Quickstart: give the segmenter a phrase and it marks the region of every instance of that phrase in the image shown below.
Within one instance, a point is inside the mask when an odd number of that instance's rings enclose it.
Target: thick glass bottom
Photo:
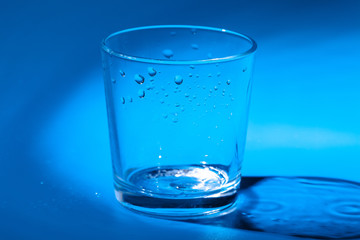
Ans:
[[[214,215],[218,216],[232,211],[236,199],[240,181],[240,176],[234,180],[230,181],[225,167],[218,165],[189,165],[185,166],[169,166],[144,169],[133,172],[128,178],[129,185],[115,177],[115,190],[118,201],[124,206],[134,211],[158,217],[174,219],[179,219],[198,218],[204,216]]]

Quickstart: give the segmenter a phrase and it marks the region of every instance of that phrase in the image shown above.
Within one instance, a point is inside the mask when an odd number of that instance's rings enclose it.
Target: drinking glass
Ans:
[[[249,102],[251,93],[253,60],[257,44],[249,37],[229,30],[196,26],[171,25],[173,26],[155,26],[135,28],[113,33],[102,41],[102,54],[105,88],[116,198],[124,206],[132,210],[155,216],[176,219],[193,218],[229,212],[235,204],[241,178],[241,170],[246,136]]]

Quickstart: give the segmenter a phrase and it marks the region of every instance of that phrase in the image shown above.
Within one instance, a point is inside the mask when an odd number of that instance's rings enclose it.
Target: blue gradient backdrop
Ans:
[[[360,1],[267,1],[263,0],[247,1],[188,1],[143,0],[125,1],[1,1],[0,6],[0,192],[0,239],[175,239],[293,239],[268,234],[186,223],[177,223],[143,217],[121,209],[114,199],[113,192],[104,92],[102,80],[100,53],[100,40],[112,32],[131,27],[161,24],[187,24],[219,27],[244,33],[254,38],[259,46],[256,58],[253,91],[246,151],[243,169],[245,176],[271,175],[292,176],[321,176],[360,181]]]

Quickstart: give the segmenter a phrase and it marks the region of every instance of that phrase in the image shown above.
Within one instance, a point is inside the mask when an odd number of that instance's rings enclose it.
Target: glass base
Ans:
[[[115,191],[117,199],[122,205],[134,211],[153,216],[171,219],[184,219],[197,218],[207,216],[219,216],[231,212],[235,204],[241,176],[230,182],[225,168],[219,165],[214,166],[206,165],[191,165],[189,166],[169,166],[139,170],[132,173],[129,177],[129,185],[120,180],[115,178]]]

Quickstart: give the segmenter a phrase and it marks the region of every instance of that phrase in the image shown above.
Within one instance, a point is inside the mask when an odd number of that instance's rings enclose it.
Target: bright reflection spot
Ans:
[[[160,160],[162,157],[161,155],[158,156]]]

